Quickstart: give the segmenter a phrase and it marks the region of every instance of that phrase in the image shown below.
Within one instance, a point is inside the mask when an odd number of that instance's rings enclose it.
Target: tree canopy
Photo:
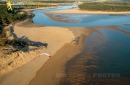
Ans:
[[[24,15],[25,17],[26,13],[21,14],[17,11],[15,10],[11,10],[13,11],[7,10],[7,9],[6,5],[0,5],[0,25],[6,25],[12,23],[16,20],[21,19]]]
[[[128,3],[84,3],[78,6],[81,10],[95,11],[113,11],[117,12],[124,11],[130,11],[130,4]]]

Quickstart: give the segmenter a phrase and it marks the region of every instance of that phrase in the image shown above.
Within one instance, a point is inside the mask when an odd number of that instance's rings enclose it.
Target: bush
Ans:
[[[85,3],[78,6],[81,10],[95,11],[113,11],[117,12],[124,11],[130,11],[130,4],[122,3],[123,4],[119,3],[113,3],[115,4],[111,3]]]
[[[8,11],[6,5],[0,5],[0,13],[1,11],[0,16],[0,25],[7,25],[13,22],[18,19],[20,19],[26,15],[26,13],[20,14],[15,10],[11,11]]]

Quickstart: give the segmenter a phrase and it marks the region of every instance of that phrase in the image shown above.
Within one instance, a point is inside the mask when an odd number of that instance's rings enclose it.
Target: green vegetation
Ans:
[[[47,7],[58,6],[56,5],[46,5],[38,4],[32,5],[34,4],[30,5],[32,4],[26,4],[24,5],[16,5],[12,6],[13,8],[20,9],[29,9],[27,8],[32,9],[30,8],[34,9],[33,8],[43,7]]]
[[[20,13],[17,8],[17,10],[15,9],[12,11],[8,11],[6,5],[0,5],[0,13],[1,11],[0,16],[0,25],[4,25],[5,26],[11,23],[12,23],[17,20],[23,18],[26,14],[26,12]]]
[[[74,3],[75,1],[63,0],[50,0],[46,1],[36,1],[34,2],[38,2],[51,3]]]
[[[117,12],[126,11],[130,11],[130,3],[85,3],[78,6],[81,10],[95,11],[113,11]]]

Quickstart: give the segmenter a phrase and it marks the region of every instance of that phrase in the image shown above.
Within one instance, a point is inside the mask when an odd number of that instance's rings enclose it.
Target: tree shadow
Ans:
[[[10,28],[11,35],[15,38],[12,40],[6,40],[6,44],[5,42],[6,45],[10,45],[14,47],[16,49],[11,52],[15,52],[20,50],[25,52],[29,52],[27,51],[32,50],[28,47],[33,46],[31,47],[36,48],[37,46],[37,48],[42,46],[43,48],[43,45],[46,49],[48,45],[48,43],[43,43],[39,41],[33,41],[29,39],[25,36],[23,36],[19,38],[17,36],[14,32],[14,28],[12,25]]]
[[[0,35],[3,31],[3,28],[4,27],[0,26]]]

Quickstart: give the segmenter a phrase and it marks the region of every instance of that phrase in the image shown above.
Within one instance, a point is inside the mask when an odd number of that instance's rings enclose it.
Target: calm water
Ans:
[[[106,38],[107,40],[107,42],[106,42],[96,49],[98,51],[94,54],[99,57],[98,62],[97,60],[98,64],[95,64],[100,68],[96,69],[94,68],[93,72],[92,70],[91,72],[97,73],[95,72],[103,73],[107,72],[108,73],[120,73],[120,76],[123,77],[129,77],[130,79],[130,35],[129,35],[115,31],[106,29],[101,29],[101,31]],[[104,49],[98,50],[98,48],[99,48],[101,47]]]
[[[118,28],[121,28],[119,29],[124,30],[130,32],[130,26],[124,25],[119,25]]]
[[[86,39],[86,44],[84,49],[81,54],[78,55],[73,59],[68,62],[66,69],[67,77],[63,78],[63,79],[60,83],[60,85],[117,85],[130,85],[130,35],[128,35],[124,33],[115,31],[116,30],[104,29],[100,29],[100,31],[102,34],[95,32],[93,32],[91,36]]]
[[[96,32],[93,32],[91,36],[86,39],[86,44],[84,49],[81,54],[77,55],[74,59],[69,61],[66,68],[67,77],[64,78],[60,83],[60,85],[130,85],[130,25],[124,25],[126,24],[130,24],[130,15],[100,15],[80,14],[62,14],[62,16],[67,16],[69,20],[70,19],[72,20],[79,21],[76,23],[71,23],[54,21],[50,19],[50,18],[43,14],[44,13],[52,11],[67,9],[72,7],[76,7],[76,5],[71,5],[67,6],[62,6],[58,8],[54,8],[42,10],[37,10],[32,12],[36,15],[33,19],[34,24],[38,24],[50,26],[82,26],[80,27],[89,26],[109,26],[116,25],[119,29],[123,30],[123,32],[119,32],[115,30],[105,29],[100,29],[100,33]],[[128,32],[127,33],[127,34],[124,33]]]
[[[88,72],[99,73],[120,73],[120,77],[129,77],[130,79],[130,35],[129,35],[119,32],[113,30],[105,29],[101,29],[101,31],[107,40],[107,41],[99,46],[95,46],[94,48],[92,47],[94,49],[96,50],[92,50],[97,52],[93,54],[98,57],[97,61],[96,66],[99,68],[92,68],[88,70]],[[94,37],[96,37],[95,35],[91,35],[93,36],[89,36],[91,37],[87,39],[88,41],[89,42],[93,42]],[[91,63],[92,62],[87,62],[86,65],[90,65]],[[86,50],[87,48],[87,46],[89,45],[86,45]],[[87,43],[89,44],[91,43]],[[95,43],[96,45],[96,42]],[[89,49],[88,50],[89,52]],[[91,70],[92,69],[94,70]]]
[[[71,14],[72,15],[68,14],[62,14],[60,15],[69,16],[69,18],[70,18],[76,21],[80,21],[77,23],[71,23],[59,22],[52,20],[47,16],[43,13],[45,13],[53,11],[68,9],[70,8],[77,7],[77,5],[70,5],[68,6],[61,6],[57,8],[53,8],[40,10],[33,11],[33,12],[35,15],[36,16],[32,19],[35,24],[37,24],[49,26],[107,26],[114,25],[129,24],[130,22],[130,15],[100,15],[94,14],[96,15],[92,14],[81,14],[79,15],[80,14],[75,15]]]

